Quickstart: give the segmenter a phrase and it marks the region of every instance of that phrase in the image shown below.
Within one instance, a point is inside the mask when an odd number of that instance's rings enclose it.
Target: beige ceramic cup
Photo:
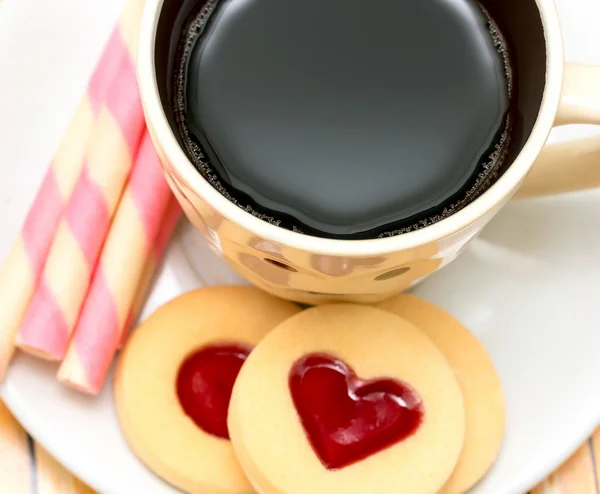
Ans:
[[[504,18],[495,20],[515,30],[506,37],[514,36],[518,46],[514,69],[521,82],[518,96],[525,110],[519,118],[525,137],[513,151],[512,163],[494,185],[468,206],[445,219],[423,229],[398,236],[368,240],[337,240],[318,238],[279,228],[257,218],[229,201],[209,184],[195,169],[181,148],[171,128],[162,103],[167,90],[161,82],[169,68],[162,61],[164,49],[156,40],[158,30],[172,28],[170,19],[164,20],[166,4],[185,4],[186,0],[147,0],[139,44],[138,77],[148,126],[169,183],[189,219],[233,269],[251,283],[279,297],[312,304],[336,300],[370,303],[379,301],[408,288],[455,259],[465,246],[517,192],[521,196],[544,195],[600,186],[600,137],[544,147],[548,136],[554,126],[572,123],[600,123],[600,68],[564,63],[561,29],[553,0],[514,0],[488,0],[488,11],[500,4]]]

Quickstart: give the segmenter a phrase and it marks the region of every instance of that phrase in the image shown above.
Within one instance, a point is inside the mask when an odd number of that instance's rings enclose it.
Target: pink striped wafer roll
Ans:
[[[120,342],[127,327],[139,293],[146,291],[158,262],[157,255],[161,254],[166,243],[164,236],[171,233],[174,225],[173,214],[167,207],[171,194],[161,173],[156,155],[148,138],[143,144],[129,186],[122,201],[106,244],[74,335],[58,374],[60,381],[87,393],[96,394],[100,391]],[[155,175],[153,185],[148,175]],[[138,169],[143,178],[137,181]],[[132,195],[128,198],[130,188]]]
[[[101,257],[79,319],[74,335],[59,373],[59,380],[92,391],[97,391],[112,358],[131,309],[151,248],[154,243],[171,194],[170,190],[162,174],[159,161],[147,131],[141,143],[132,174],[125,190],[102,252]]]
[[[172,235],[182,214],[182,210],[180,205],[176,198],[172,197],[167,208],[156,242],[151,250],[133,303],[126,322],[119,342],[118,349],[123,349],[132,327],[135,323],[146,300],[150,286],[153,281],[162,262],[164,253],[169,244]]]
[[[112,34],[92,75],[86,91],[54,156],[21,231],[0,270],[0,382],[3,378],[13,355],[15,338],[35,291],[66,203],[72,192],[82,167],[86,148],[92,133],[94,122],[123,59],[135,44],[137,35],[136,23],[141,16],[143,0],[128,0],[119,22]]]
[[[135,72],[134,55],[123,58],[118,74],[107,93],[106,102],[100,110],[86,153],[84,166],[64,211],[64,216],[59,225],[49,253],[40,282],[17,336],[17,346],[28,353],[52,360],[59,360],[63,358],[73,332],[101,250],[133,164],[134,159],[145,125]]]
[[[160,267],[163,256],[182,213],[181,207],[175,197],[171,197],[157,237],[154,245],[150,252],[133,303],[122,332],[118,348],[121,349],[124,345],[133,325],[136,321],[147,297],[149,288],[155,276],[157,271]]]

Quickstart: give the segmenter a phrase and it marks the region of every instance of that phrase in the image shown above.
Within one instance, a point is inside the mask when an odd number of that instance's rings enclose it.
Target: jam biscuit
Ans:
[[[434,493],[442,487],[453,471],[463,445],[465,421],[461,392],[451,369],[442,354],[428,338],[414,326],[400,317],[372,307],[340,304],[311,308],[285,321],[268,335],[255,349],[240,372],[231,397],[228,421],[232,444],[242,467],[257,490],[263,494],[401,493],[406,494]]]
[[[173,485],[188,492],[206,492],[222,494],[243,494],[254,492],[239,467],[228,438],[226,418],[231,390],[239,369],[250,351],[272,328],[300,310],[297,306],[270,296],[254,288],[237,286],[222,286],[199,289],[177,298],[157,310],[133,334],[118,365],[115,387],[116,408],[123,432],[132,449],[148,467]]]
[[[505,406],[501,382],[490,356],[475,336],[450,315],[438,307],[412,295],[403,294],[377,305],[378,307],[396,314],[411,322],[428,335],[445,356],[454,371],[463,395],[466,418],[465,443],[455,471],[441,492],[445,494],[460,494],[466,492],[483,476],[493,463],[500,449],[505,426]]]

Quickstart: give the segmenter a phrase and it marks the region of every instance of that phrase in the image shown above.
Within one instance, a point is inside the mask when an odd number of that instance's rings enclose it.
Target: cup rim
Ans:
[[[155,71],[155,36],[164,0],[147,0],[140,29],[137,66],[138,82],[147,122],[164,155],[187,185],[222,216],[268,241],[288,247],[322,255],[360,257],[385,255],[393,252],[411,249],[430,243],[437,242],[466,228],[491,211],[514,193],[542,150],[553,126],[561,95],[564,64],[562,34],[557,10],[553,0],[536,0],[543,27],[546,47],[546,80],[539,113],[528,140],[515,160],[496,182],[478,198],[458,212],[438,222],[418,230],[391,237],[355,240],[328,239],[295,232],[271,224],[254,216],[230,201],[213,187],[195,168],[179,144],[161,103]]]

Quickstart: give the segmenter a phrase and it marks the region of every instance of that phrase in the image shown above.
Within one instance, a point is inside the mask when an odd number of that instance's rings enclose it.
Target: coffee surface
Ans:
[[[511,74],[503,39],[492,20],[478,4],[471,0],[226,0],[209,2],[191,22],[182,37],[183,54],[179,84],[180,127],[186,138],[188,154],[221,191],[241,206],[284,226],[321,236],[352,238],[405,228],[438,217],[473,196],[500,164],[510,131],[509,115]]]

